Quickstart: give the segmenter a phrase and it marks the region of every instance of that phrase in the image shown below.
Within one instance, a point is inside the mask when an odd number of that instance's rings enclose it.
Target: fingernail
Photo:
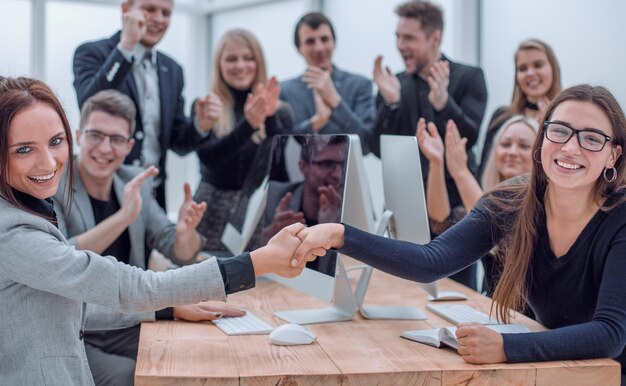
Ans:
[[[216,318],[221,318],[223,316],[222,313],[218,312],[215,312],[214,315]]]
[[[292,259],[291,261],[291,265],[292,267],[296,267],[298,263],[296,259]]]

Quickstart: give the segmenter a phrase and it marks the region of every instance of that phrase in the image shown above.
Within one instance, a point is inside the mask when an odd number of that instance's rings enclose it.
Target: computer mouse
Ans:
[[[316,337],[314,333],[301,325],[288,323],[277,327],[269,334],[269,339],[272,344],[279,345],[299,345],[312,343]]]
[[[438,294],[437,298],[432,297],[434,296],[429,295],[428,298],[429,301],[454,301],[467,300],[468,298],[466,295],[460,292],[452,291],[439,291]]]

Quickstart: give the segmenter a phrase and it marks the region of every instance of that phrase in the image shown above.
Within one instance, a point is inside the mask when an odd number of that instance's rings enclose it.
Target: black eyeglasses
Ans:
[[[324,160],[320,161],[311,161],[311,163],[319,167],[328,171],[334,170],[338,165],[341,169],[343,166],[344,162],[342,161],[327,160]]]
[[[544,124],[545,137],[552,142],[562,144],[567,143],[574,134],[576,134],[579,146],[584,149],[593,152],[597,152],[602,151],[607,142],[617,143],[615,139],[596,129],[587,129],[581,130],[575,129],[564,123],[558,122],[546,121]]]
[[[84,130],[80,130],[85,134],[86,139],[90,144],[94,145],[98,145],[103,142],[106,137],[110,138],[110,143],[112,147],[123,148],[131,139],[120,135],[111,135],[103,133],[97,130],[86,130],[82,129]]]

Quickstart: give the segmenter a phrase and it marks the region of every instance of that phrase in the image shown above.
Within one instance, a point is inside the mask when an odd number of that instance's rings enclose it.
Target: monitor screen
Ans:
[[[344,196],[349,144],[349,138],[344,135],[293,135],[289,136],[277,136],[273,140],[270,162],[270,176],[267,192],[267,202],[262,223],[262,238],[263,244],[285,226],[298,221],[310,226],[322,223],[335,223],[341,221]],[[337,255],[335,251],[329,251],[326,255],[308,263],[307,268],[334,278]],[[286,180],[282,177],[287,176]]]

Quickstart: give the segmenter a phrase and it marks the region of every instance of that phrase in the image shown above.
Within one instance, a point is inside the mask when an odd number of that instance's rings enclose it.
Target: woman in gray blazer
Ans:
[[[194,303],[207,300],[224,300],[226,294],[254,287],[255,276],[271,272],[291,278],[301,272],[303,265],[291,266],[293,252],[301,242],[296,235],[304,226],[298,223],[288,227],[270,240],[266,246],[222,262],[213,258],[198,264],[160,273],[146,271],[117,262],[113,257],[103,257],[92,252],[77,250],[69,244],[57,227],[54,210],[50,200],[57,190],[62,175],[68,168],[67,191],[72,193],[72,139],[69,124],[59,101],[45,84],[33,79],[0,77],[0,257],[2,261],[0,268],[0,347],[0,383],[12,385],[94,385],[84,350],[83,335],[85,303],[94,303],[127,312],[144,312],[174,305]]]

